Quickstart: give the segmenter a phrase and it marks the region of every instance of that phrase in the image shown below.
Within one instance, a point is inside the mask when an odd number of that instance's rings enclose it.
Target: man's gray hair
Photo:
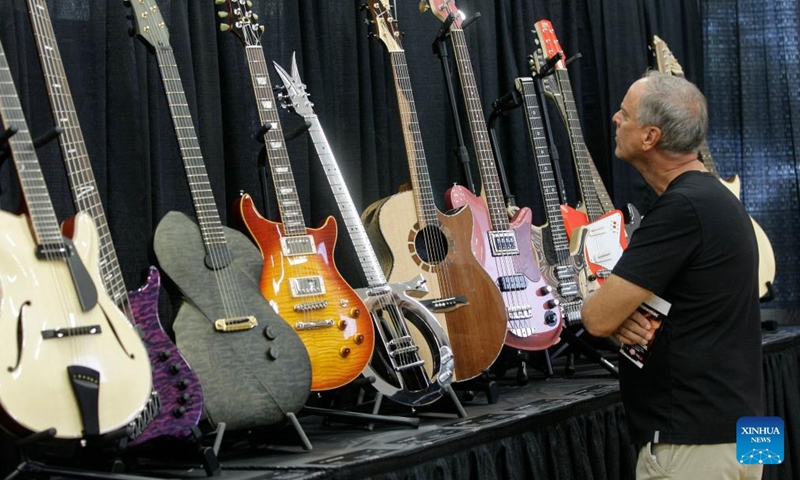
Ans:
[[[696,152],[707,135],[708,123],[707,103],[704,96],[694,84],[683,78],[651,70],[642,77],[647,79],[638,107],[636,122],[642,126],[654,126],[661,129],[662,134],[658,147],[666,152],[687,153]]]

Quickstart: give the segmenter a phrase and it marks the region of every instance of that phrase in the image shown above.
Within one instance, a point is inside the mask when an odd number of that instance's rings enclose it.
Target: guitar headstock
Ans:
[[[446,22],[451,15],[453,18],[452,27],[461,28],[461,25],[464,18],[464,14],[458,10],[453,0],[423,0],[420,4],[420,10],[424,11],[429,8],[436,17],[442,22]]]
[[[123,2],[130,7],[132,11],[133,32],[156,49],[166,48],[170,48],[169,37],[169,31],[157,5],[154,0],[131,0]]]
[[[285,93],[278,96],[285,108],[291,107],[294,108],[295,112],[304,117],[310,116],[314,115],[313,107],[313,103],[308,100],[309,95],[306,91],[305,84],[302,83],[297,66],[295,53],[292,57],[291,75],[278,64],[274,61],[273,64],[284,85]]]
[[[264,29],[257,21],[259,16],[252,12],[252,2],[249,0],[215,0],[216,4],[224,7],[218,11],[218,15],[222,20],[220,27],[221,32],[231,31],[242,41],[245,46],[250,46],[259,45],[260,41],[260,36]]]
[[[536,42],[538,47],[542,52],[542,55],[545,61],[549,61],[560,54],[560,58],[553,67],[556,69],[566,69],[566,57],[563,51],[553,28],[552,23],[548,20],[541,20],[535,23],[535,29],[537,36]]]
[[[561,93],[556,78],[552,71],[542,77],[542,83],[545,94],[559,101],[561,96]],[[529,56],[529,64],[533,77],[537,77],[546,63],[543,50],[541,48],[537,48],[537,50]]]
[[[658,71],[664,73],[668,73],[674,76],[684,77],[683,69],[666,44],[661,38],[654,34],[652,45],[652,52],[655,57]]]
[[[391,8],[387,0],[369,0],[366,7],[371,17],[371,22],[374,26],[374,30],[373,35],[381,40],[386,46],[389,52],[403,52],[401,41],[402,34],[397,26],[397,22],[391,14],[390,10]]]

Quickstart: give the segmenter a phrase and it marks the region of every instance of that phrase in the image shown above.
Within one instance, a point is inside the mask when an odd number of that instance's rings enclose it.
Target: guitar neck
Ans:
[[[563,102],[559,104],[559,108],[566,123],[569,137],[579,181],[583,201],[590,221],[593,221],[609,211],[614,210],[613,204],[584,142],[581,125],[573,95],[567,69],[556,69],[556,75]]]
[[[719,178],[720,176],[716,167],[707,142],[708,141],[704,140],[700,146],[699,150],[700,158],[705,167],[716,177]]]
[[[62,130],[59,140],[74,200],[78,210],[88,212],[93,218],[99,235],[100,251],[100,261],[99,266],[104,287],[118,305],[122,306],[127,303],[127,292],[99,193],[76,112],[59,49],[45,0],[28,0],[29,12],[50,103],[56,123]]]
[[[394,77],[404,139],[410,171],[410,176],[417,212],[417,218],[421,228],[428,226],[439,226],[439,222],[423,146],[421,133],[406,62],[404,50],[389,52]]]
[[[260,44],[246,46],[247,59],[261,123],[270,126],[264,137],[264,141],[282,222],[286,235],[306,235],[306,227],[303,215],[289,156],[285,144],[285,140],[274,99],[271,83],[263,50]]]
[[[156,54],[180,150],[205,248],[208,254],[220,253],[216,250],[227,252],[227,244],[216,204],[195,131],[172,48],[168,47],[156,48]]]
[[[327,139],[315,114],[308,115],[304,113],[303,118],[312,123],[309,132],[341,213],[342,218],[349,233],[369,286],[374,287],[386,285],[386,279],[384,275],[368,237],[334,157],[330,149]]]
[[[61,231],[46,185],[19,99],[2,45],[0,45],[0,111],[5,129],[15,129],[16,133],[9,138],[8,142],[19,179],[21,189],[28,211],[36,241],[45,253],[65,248]]]
[[[559,195],[546,134],[538,103],[536,90],[532,78],[517,78],[517,88],[521,95],[533,150],[535,155],[540,185],[555,252],[559,263],[566,261],[570,257],[569,242],[561,212]]]
[[[475,78],[463,29],[453,27],[450,32],[463,91],[471,131],[483,187],[493,230],[507,230],[509,226],[502,189],[497,172],[494,157]]]

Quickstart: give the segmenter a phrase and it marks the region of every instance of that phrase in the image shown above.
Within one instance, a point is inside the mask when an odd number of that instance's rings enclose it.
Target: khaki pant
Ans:
[[[741,465],[737,460],[735,443],[699,445],[689,445],[662,443],[654,444],[648,442],[639,452],[636,470],[636,480],[672,479],[677,480],[758,480],[762,477],[763,465]]]

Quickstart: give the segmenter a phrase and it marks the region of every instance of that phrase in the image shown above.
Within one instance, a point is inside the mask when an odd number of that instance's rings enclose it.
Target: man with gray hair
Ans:
[[[616,129],[616,156],[634,166],[658,195],[603,287],[584,301],[582,316],[585,329],[594,336],[612,336],[622,343],[647,352],[642,363],[620,357],[620,387],[632,441],[641,446],[637,464],[637,479],[760,479],[763,466],[742,464],[736,456],[736,425],[739,417],[763,415],[761,338],[757,275],[758,259],[756,240],[750,219],[738,199],[704,168],[697,151],[706,134],[708,121],[706,100],[700,91],[686,79],[650,71],[630,87],[613,119]],[[662,322],[648,320],[638,309],[643,302],[651,303],[654,294],[671,306]]]

